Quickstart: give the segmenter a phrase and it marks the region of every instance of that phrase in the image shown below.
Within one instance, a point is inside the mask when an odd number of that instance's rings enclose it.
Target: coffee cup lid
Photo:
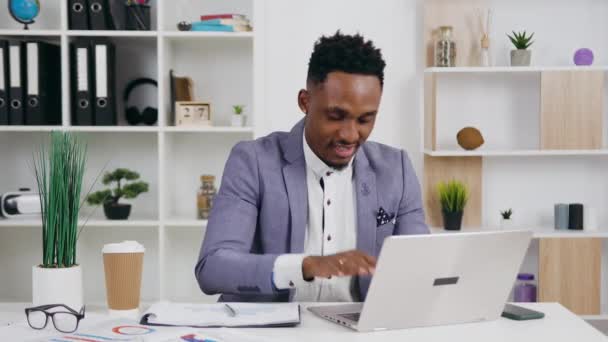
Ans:
[[[136,241],[124,241],[120,243],[113,243],[104,245],[103,250],[102,248],[102,253],[141,253],[145,252],[145,247]]]

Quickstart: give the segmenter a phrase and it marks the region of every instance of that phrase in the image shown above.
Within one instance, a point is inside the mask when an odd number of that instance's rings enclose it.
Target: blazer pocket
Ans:
[[[381,226],[377,227],[376,232],[376,243],[377,249],[379,252],[379,249],[383,243],[386,237],[393,235],[395,227],[395,224],[391,221]]]

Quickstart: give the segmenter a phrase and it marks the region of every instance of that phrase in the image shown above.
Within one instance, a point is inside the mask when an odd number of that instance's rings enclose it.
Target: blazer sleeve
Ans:
[[[421,194],[421,187],[411,162],[405,151],[401,151],[402,166],[403,174],[403,188],[402,195],[396,219],[396,228],[393,235],[422,234],[429,234],[429,229],[425,221],[425,216]]]
[[[241,142],[232,149],[224,170],[221,186],[214,200],[201,250],[195,269],[195,276],[202,291],[207,294],[274,294],[278,291],[272,286],[272,273],[275,260],[278,255],[272,254],[255,254],[251,252],[257,225],[258,212],[260,193],[259,171],[254,142]]]

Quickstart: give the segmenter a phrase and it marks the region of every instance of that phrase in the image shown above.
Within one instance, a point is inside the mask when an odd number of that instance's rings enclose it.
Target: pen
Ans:
[[[230,317],[235,317],[237,314],[236,310],[234,308],[227,304],[224,304],[224,306]]]

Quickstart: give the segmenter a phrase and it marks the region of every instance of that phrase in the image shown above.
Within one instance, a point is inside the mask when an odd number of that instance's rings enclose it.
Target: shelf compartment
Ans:
[[[165,217],[191,221],[197,219],[196,194],[201,185],[200,176],[206,174],[215,176],[215,186],[218,191],[226,162],[233,146],[240,141],[252,139],[249,133],[236,134],[215,134],[181,133],[166,135],[165,139],[167,151],[164,172],[164,186],[166,199],[165,212]]]
[[[177,77],[190,77],[193,81],[193,89],[194,101],[208,103],[210,104],[211,121],[213,126],[222,127],[230,126],[233,109],[233,105],[244,105],[245,124],[251,126],[253,122],[253,40],[214,39],[204,40],[196,39],[172,40],[164,41],[163,47],[165,60],[162,77],[165,83],[164,107],[160,114],[165,120],[167,127],[172,127],[176,124],[169,93],[170,86],[169,74],[172,69]]]
[[[156,37],[150,36],[135,37],[131,36],[113,36],[109,38],[95,37],[96,36],[78,37],[73,36],[68,39],[73,42],[78,38],[93,40],[98,39],[107,39],[115,45],[115,75],[114,90],[118,126],[83,126],[73,125],[74,130],[93,131],[112,131],[116,128],[135,131],[156,131],[158,124],[151,126],[130,126],[126,120],[126,107],[135,107],[141,112],[147,107],[158,108],[159,90],[151,84],[142,85],[132,91],[127,104],[123,99],[126,88],[131,81],[140,78],[150,78],[158,81],[158,46]],[[74,115],[69,115],[71,124],[74,121]],[[69,105],[70,111],[73,106]],[[72,76],[70,82],[74,81]]]
[[[162,279],[167,290],[168,296],[165,300],[181,302],[215,303],[220,295],[214,295],[210,296],[203,293],[200,288],[194,274],[194,268],[197,262],[201,246],[205,231],[199,227],[191,227],[182,229],[174,229],[166,230],[165,235],[165,246],[166,254],[164,272]],[[175,267],[172,265],[183,264],[185,259],[187,267]]]
[[[443,222],[439,198],[437,192],[437,184],[441,181],[449,181],[455,179],[463,182],[468,188],[470,197],[463,218],[463,226],[478,226],[481,224],[482,194],[482,161],[480,157],[464,157],[454,158],[434,157],[424,156],[424,169],[423,192],[424,204],[427,223],[432,226],[442,226]]]

